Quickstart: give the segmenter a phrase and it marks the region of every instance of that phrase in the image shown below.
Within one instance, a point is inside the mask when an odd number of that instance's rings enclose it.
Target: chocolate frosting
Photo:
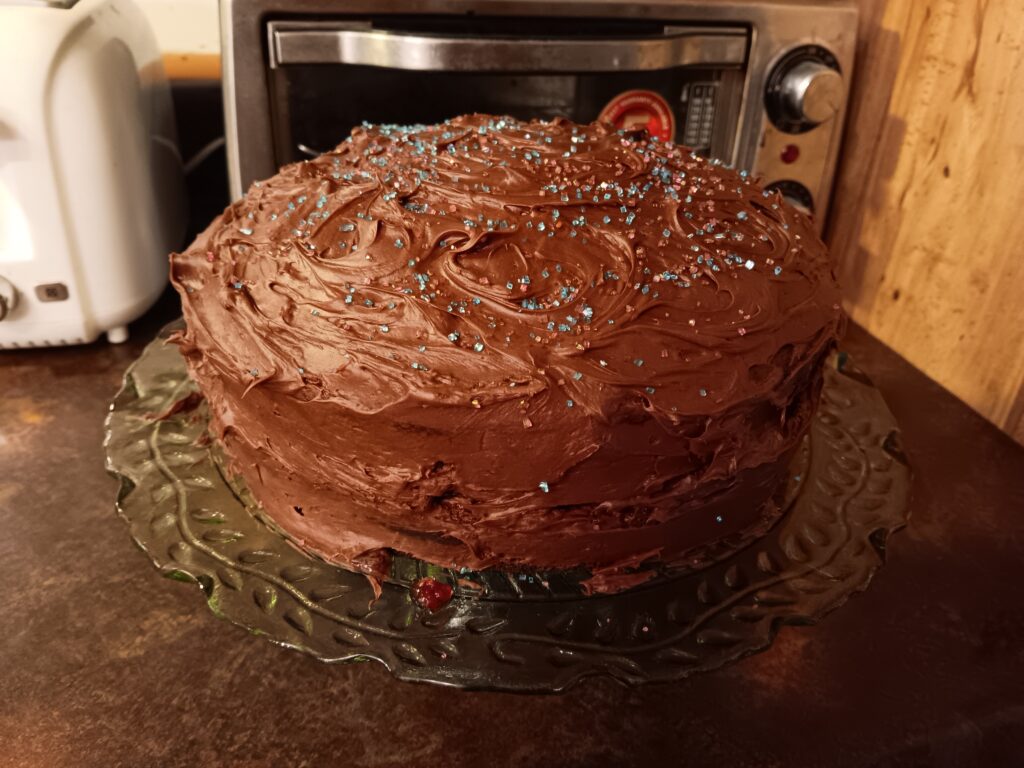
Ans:
[[[765,521],[788,459],[805,431],[820,387],[820,367],[842,324],[839,294],[827,253],[807,218],[744,174],[700,158],[685,148],[596,124],[535,122],[471,114],[434,126],[362,126],[332,152],[282,169],[227,209],[184,253],[172,255],[172,281],[181,294],[187,331],[178,341],[210,405],[214,426],[235,466],[274,521],[299,543],[333,562],[365,569],[380,567],[380,554],[395,549],[444,566],[562,568],[585,564],[595,573],[594,589],[614,591],[637,580],[631,569],[645,562],[683,563],[718,540],[738,540]]]

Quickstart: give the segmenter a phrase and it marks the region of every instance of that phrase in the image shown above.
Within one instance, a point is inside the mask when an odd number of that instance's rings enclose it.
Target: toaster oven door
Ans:
[[[364,122],[398,124],[435,123],[462,113],[480,112],[529,119],[564,115],[582,123],[601,118],[634,124],[650,119],[658,123],[663,135],[727,162],[733,163],[749,32],[741,27],[696,28],[650,23],[635,24],[548,20],[496,19],[457,23],[414,18],[365,21],[269,22],[268,27],[269,79],[275,161],[279,166],[333,148],[356,126]]]

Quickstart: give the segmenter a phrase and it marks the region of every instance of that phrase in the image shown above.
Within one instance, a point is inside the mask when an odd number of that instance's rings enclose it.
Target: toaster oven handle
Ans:
[[[607,72],[655,70],[694,65],[743,65],[746,56],[747,34],[742,28],[696,29],[669,26],[661,36],[597,39],[569,38],[509,38],[429,35],[372,29],[366,24],[270,22],[269,26],[271,67],[295,64],[348,64],[417,71],[526,72]]]

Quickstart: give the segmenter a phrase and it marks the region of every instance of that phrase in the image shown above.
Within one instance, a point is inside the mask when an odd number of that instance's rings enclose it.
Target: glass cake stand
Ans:
[[[821,404],[791,472],[784,515],[766,535],[704,568],[679,575],[662,574],[648,583],[613,596],[583,596],[578,584],[586,573],[459,573],[405,557],[395,557],[379,599],[364,576],[327,563],[295,547],[264,518],[239,479],[227,476],[219,450],[206,439],[208,415],[176,346],[165,341],[181,324],[180,320],[164,328],[126,373],[123,386],[111,406],[106,426],[107,470],[121,481],[116,504],[133,537],[165,576],[199,585],[216,616],[326,662],[373,659],[382,663],[398,678],[467,688],[535,692],[561,692],[587,676],[606,675],[626,684],[675,680],[718,667],[768,647],[781,624],[811,624],[865,588],[884,559],[887,536],[907,523],[910,474],[894,419],[876,388],[841,352],[827,366]],[[426,577],[451,587],[451,601],[433,612],[413,599],[411,586]]]

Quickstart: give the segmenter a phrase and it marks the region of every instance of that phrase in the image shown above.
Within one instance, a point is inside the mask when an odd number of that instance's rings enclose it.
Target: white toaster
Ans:
[[[127,324],[151,306],[167,283],[167,254],[181,243],[185,221],[184,191],[170,95],[154,36],[141,12],[129,0],[0,0],[0,70],[6,74],[0,93],[0,349],[91,342],[104,332],[112,343],[127,339]]]

